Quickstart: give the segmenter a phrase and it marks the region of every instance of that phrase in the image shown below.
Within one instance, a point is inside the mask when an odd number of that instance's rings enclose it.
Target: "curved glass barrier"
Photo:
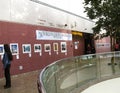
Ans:
[[[81,91],[85,89],[86,88],[91,85],[99,82],[103,80],[109,79],[120,75],[120,52],[108,52],[110,53],[105,53],[95,54],[85,55],[74,57],[63,59],[57,61],[52,64],[51,64],[44,68],[40,74],[39,79],[38,85],[39,93],[77,93],[74,91]]]

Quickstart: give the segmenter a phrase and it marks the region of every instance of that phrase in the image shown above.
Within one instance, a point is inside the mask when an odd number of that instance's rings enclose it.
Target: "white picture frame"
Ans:
[[[22,47],[23,53],[29,53],[30,55],[31,51],[31,44],[22,44]]]
[[[34,52],[42,52],[42,48],[41,44],[34,44]]]
[[[4,45],[2,44],[0,44],[0,55],[3,55],[4,53]]]
[[[51,50],[51,45],[49,44],[44,44],[44,48],[45,52],[50,52]]]
[[[61,53],[63,53],[67,52],[67,46],[66,42],[61,42]]]
[[[10,49],[12,53],[12,55],[18,55],[19,54],[19,50],[18,43],[10,43]]]

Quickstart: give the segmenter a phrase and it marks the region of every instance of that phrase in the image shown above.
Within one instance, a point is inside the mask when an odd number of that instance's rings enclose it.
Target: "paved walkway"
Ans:
[[[89,87],[89,88],[86,89],[82,92],[80,93],[120,93],[120,78],[116,78],[112,79],[101,82]]]
[[[4,79],[0,79],[0,93],[38,93],[37,86],[37,78],[40,71],[32,71],[34,72],[29,72],[24,74],[16,75],[11,77],[12,79],[11,78],[12,86],[12,87],[8,89],[4,89],[4,87],[3,87],[5,83],[5,79],[3,78]]]

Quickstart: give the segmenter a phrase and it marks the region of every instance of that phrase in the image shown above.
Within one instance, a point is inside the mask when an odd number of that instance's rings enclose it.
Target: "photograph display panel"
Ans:
[[[2,44],[0,44],[0,55],[3,55],[4,53],[4,45]]]
[[[67,46],[66,42],[61,42],[61,51],[62,53],[67,52]]]
[[[58,51],[58,43],[53,43],[53,47],[54,51]]]
[[[49,44],[44,44],[45,52],[50,52],[51,50],[51,45]]]
[[[19,54],[19,50],[18,43],[10,43],[10,48],[13,55],[15,55]]]
[[[42,52],[42,49],[41,44],[34,44],[34,52]]]
[[[31,53],[31,44],[24,44],[22,45],[23,53]]]

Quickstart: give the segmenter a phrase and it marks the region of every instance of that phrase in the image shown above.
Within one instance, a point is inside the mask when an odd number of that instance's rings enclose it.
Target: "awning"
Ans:
[[[72,31],[72,35],[76,35],[83,36],[83,33],[76,31]]]

